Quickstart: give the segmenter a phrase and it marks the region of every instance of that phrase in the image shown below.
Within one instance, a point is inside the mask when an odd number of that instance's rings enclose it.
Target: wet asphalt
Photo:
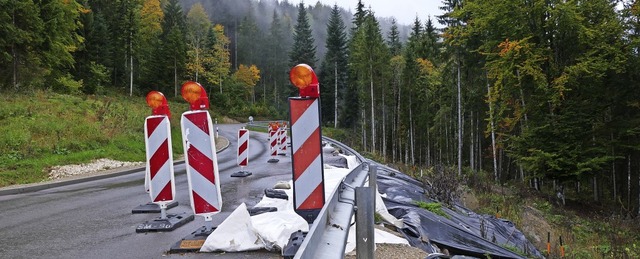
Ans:
[[[168,254],[170,247],[200,227],[204,225],[204,217],[196,216],[194,220],[170,232],[136,233],[136,227],[140,224],[159,217],[159,214],[132,214],[132,209],[150,201],[150,197],[144,190],[144,167],[129,173],[97,180],[90,179],[71,184],[29,192],[0,195],[0,258],[198,258],[203,257],[226,258],[281,258],[280,252],[257,251],[245,253],[201,253]],[[266,133],[251,132],[250,141],[249,165],[243,169],[254,174],[245,178],[229,177],[241,169],[236,165],[237,131],[242,125],[236,125],[218,125],[220,130],[219,134],[228,139],[230,143],[229,147],[218,153],[218,159],[223,205],[221,212],[213,216],[213,225],[219,225],[239,204],[244,203],[250,208],[259,202],[263,195],[265,188],[271,188],[279,181],[291,181],[291,164],[290,153],[286,156],[278,156],[279,163],[266,163],[269,158]],[[175,166],[176,199],[180,204],[176,207],[168,210],[167,214],[183,214],[188,215],[193,213],[189,203],[188,186],[184,163]]]

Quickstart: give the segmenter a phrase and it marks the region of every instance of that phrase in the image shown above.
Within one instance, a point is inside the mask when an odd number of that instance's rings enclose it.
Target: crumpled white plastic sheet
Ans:
[[[272,251],[278,251],[283,249],[289,241],[291,234],[299,230],[303,232],[309,232],[309,225],[304,219],[292,210],[288,210],[286,211],[282,211],[259,214],[251,217],[252,223],[258,236],[262,241],[265,249]]]
[[[235,252],[257,250],[264,247],[263,243],[255,232],[254,228],[252,224],[251,217],[247,210],[247,206],[243,203],[235,209],[207,238],[201,248],[200,252],[211,252],[218,251]]]

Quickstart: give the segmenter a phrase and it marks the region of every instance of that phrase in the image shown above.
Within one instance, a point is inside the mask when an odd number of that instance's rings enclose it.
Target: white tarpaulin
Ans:
[[[204,244],[199,252],[209,252],[220,251],[233,252],[257,250],[263,248],[264,246],[262,242],[258,237],[254,230],[250,216],[244,203],[237,207],[206,239]]]
[[[286,211],[282,211],[260,214],[251,217],[252,224],[255,229],[257,234],[263,242],[266,249],[270,251],[280,251],[288,242],[291,234],[299,230],[305,232],[309,232],[309,225],[303,218],[290,209]]]

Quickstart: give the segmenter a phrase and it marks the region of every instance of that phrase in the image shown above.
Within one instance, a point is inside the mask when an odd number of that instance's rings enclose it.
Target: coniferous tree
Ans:
[[[165,17],[162,24],[163,31],[161,37],[163,45],[162,50],[159,55],[164,58],[163,66],[163,70],[159,72],[158,76],[162,89],[170,92],[170,86],[173,86],[174,96],[178,96],[178,85],[185,70],[185,63],[187,54],[186,37],[186,23],[183,11],[177,0],[169,0],[165,7]]]
[[[334,4],[327,28],[327,40],[325,44],[327,51],[320,70],[320,82],[323,87],[320,87],[322,99],[322,113],[324,122],[333,122],[334,127],[337,127],[338,113],[338,108],[343,102],[344,91],[347,83],[348,61],[346,27],[342,19],[338,6]]]
[[[32,47],[42,42],[41,36],[44,29],[44,23],[39,16],[39,6],[32,1],[3,1],[0,5],[0,30],[4,38],[0,43],[0,53],[2,80],[3,85],[11,86],[17,90],[24,84],[36,78],[33,74],[37,73],[38,58]]]
[[[298,7],[298,15],[297,22],[294,29],[294,41],[289,57],[289,63],[291,67],[301,63],[307,64],[313,68],[317,60],[315,55],[316,53],[316,49],[307,13],[304,3],[300,3]]]
[[[343,127],[355,129],[361,116],[360,111],[360,98],[357,83],[359,74],[355,72],[354,67],[350,66],[349,68],[350,72],[349,73],[348,84],[345,91],[345,104],[339,112],[339,124],[343,126]],[[350,33],[349,48],[349,63],[353,64],[353,56],[350,55],[354,52],[354,44],[357,32],[362,26],[365,20],[367,13],[361,0],[359,0],[352,21],[352,25]]]
[[[293,45],[289,54],[289,61],[290,67],[303,63],[308,65],[313,68],[314,68],[317,61],[316,56],[316,48],[309,21],[304,3],[301,2],[298,6],[298,17],[294,32],[294,40]],[[290,96],[294,96],[297,94],[297,90],[292,88],[290,92]]]
[[[157,60],[157,53],[160,49],[161,44],[160,37],[162,33],[162,28],[161,24],[164,17],[164,13],[159,0],[145,0],[142,5],[140,17],[141,24],[138,39],[138,46],[136,51],[138,55],[140,86],[143,94],[158,87],[155,83],[155,72],[159,67],[160,60]]]

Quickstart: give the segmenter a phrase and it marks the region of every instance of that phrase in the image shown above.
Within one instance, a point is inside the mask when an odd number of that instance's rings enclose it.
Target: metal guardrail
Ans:
[[[374,162],[367,159],[350,147],[336,140],[323,136],[323,141],[327,142],[342,150],[345,155],[354,155],[360,164],[347,175],[333,192],[315,220],[300,247],[294,257],[303,259],[322,258],[344,258],[346,243],[354,212],[356,197],[356,188],[364,186],[368,175],[372,182],[371,186],[375,186],[375,175],[377,166]],[[267,122],[262,122],[254,121],[250,126],[261,127],[266,127]],[[374,193],[377,190],[373,188]]]
[[[369,162],[361,155],[357,152],[344,144],[327,137],[322,139],[340,148],[345,152],[355,156],[360,163],[360,165],[352,170],[343,180],[334,191],[314,222],[294,258],[344,258],[344,254],[351,221],[353,216],[356,199],[356,188],[363,186],[368,175],[371,173],[375,174],[375,166],[371,166]]]

